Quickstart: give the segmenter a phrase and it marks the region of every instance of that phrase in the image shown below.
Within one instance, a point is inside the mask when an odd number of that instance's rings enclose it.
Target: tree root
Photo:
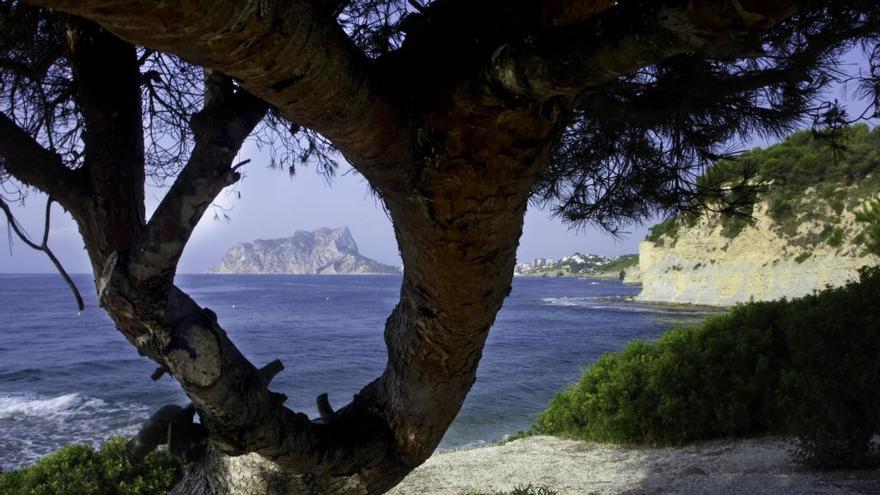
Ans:
[[[320,415],[320,421],[325,423],[330,421],[336,414],[329,402],[328,393],[323,393],[316,397],[317,408]]]
[[[162,407],[151,416],[138,433],[126,443],[126,457],[131,465],[138,465],[152,452],[161,445],[168,445],[170,452],[180,460],[187,463],[198,459],[204,451],[208,435],[208,431],[203,425],[193,422],[196,409],[192,404],[182,407],[178,405],[171,404]]]

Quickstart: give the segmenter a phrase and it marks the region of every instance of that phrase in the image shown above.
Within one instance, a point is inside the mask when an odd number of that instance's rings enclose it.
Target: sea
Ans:
[[[69,443],[99,444],[111,435],[133,435],[151,412],[166,404],[188,402],[180,388],[167,376],[155,382],[149,378],[157,365],[137,353],[96,303],[94,283],[90,275],[74,275],[86,302],[86,310],[78,314],[72,294],[58,275],[0,275],[0,468],[7,470],[27,465]],[[577,379],[601,354],[618,350],[634,339],[653,340],[675,325],[692,324],[713,313],[703,309],[651,305],[632,301],[640,287],[609,280],[562,278],[517,278],[490,334],[472,391],[439,448],[445,450],[498,441],[529,427],[555,394]],[[179,275],[176,283],[202,305],[214,310],[233,341],[257,367],[279,358],[285,367],[271,385],[288,396],[287,406],[315,417],[315,397],[326,392],[335,408],[346,404],[361,387],[380,374],[385,364],[384,321],[398,300],[401,276]]]

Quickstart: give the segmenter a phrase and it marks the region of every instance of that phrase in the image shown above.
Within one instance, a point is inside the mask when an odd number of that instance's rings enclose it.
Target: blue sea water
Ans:
[[[187,399],[172,379],[149,380],[156,364],[138,355],[95,302],[93,281],[86,275],[74,276],[86,299],[87,309],[78,315],[68,289],[58,275],[0,275],[0,467],[7,469],[25,465],[72,442],[99,443],[112,434],[134,434],[150,412],[167,403],[184,403]],[[587,365],[606,352],[617,350],[633,339],[654,339],[676,323],[689,323],[708,316],[706,312],[640,304],[630,300],[640,289],[613,281],[558,278],[517,278],[488,340],[476,382],[462,410],[441,444],[442,449],[500,440],[504,436],[527,428],[556,392],[578,378]],[[364,385],[381,373],[385,360],[383,325],[399,296],[400,276],[314,276],[180,275],[176,282],[198,302],[213,309],[234,342],[257,367],[279,358],[286,368],[273,382],[273,388],[288,395],[288,407],[315,416],[315,396],[327,392],[334,407],[343,405]]]

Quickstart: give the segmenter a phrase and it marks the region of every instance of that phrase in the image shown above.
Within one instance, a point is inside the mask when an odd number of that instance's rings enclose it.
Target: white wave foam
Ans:
[[[31,395],[0,395],[0,419],[13,419],[26,416],[36,416],[45,417],[65,415],[76,413],[87,412],[105,408],[107,405],[105,401],[96,398],[86,397],[76,393],[72,393],[50,398],[41,398]]]
[[[637,313],[645,313],[669,315],[707,316],[715,313],[709,311],[680,307],[672,308],[668,307],[647,305],[634,302],[629,297],[571,297],[563,296],[542,298],[542,302],[549,306],[578,307],[589,309]]]
[[[0,394],[0,446],[4,446],[0,454],[0,469],[14,469],[33,462],[43,456],[71,443],[88,443],[97,445],[113,434],[132,435],[147,417],[147,406],[136,402],[108,402],[101,399],[75,393],[49,397],[32,394]]]
[[[542,298],[542,302],[554,306],[579,307],[591,307],[596,303],[596,298],[592,297],[570,297],[564,296],[562,297],[552,297]]]

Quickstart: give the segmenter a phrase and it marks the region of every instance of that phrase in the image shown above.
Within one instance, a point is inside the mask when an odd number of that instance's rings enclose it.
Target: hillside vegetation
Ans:
[[[604,256],[592,254],[584,254],[577,252],[570,256],[567,256],[554,263],[531,268],[527,273],[531,275],[556,276],[565,276],[611,278],[618,278],[621,271],[625,271],[638,266],[639,261],[638,254],[629,254],[617,256]]]
[[[782,142],[764,149],[756,148],[733,159],[721,160],[700,179],[699,186],[708,191],[722,185],[742,182],[744,177],[749,177],[754,187],[741,190],[738,194],[753,202],[764,201],[769,203],[768,213],[774,222],[774,229],[793,244],[806,247],[824,242],[835,248],[843,242],[845,233],[835,224],[845,209],[853,211],[866,200],[880,193],[880,174],[875,173],[880,165],[880,129],[871,130],[864,124],[845,128],[837,147],[832,147],[824,140],[818,139],[809,131],[801,131],[793,134]],[[680,217],[667,220],[653,227],[647,239],[657,244],[676,240],[680,227],[692,225],[694,219]],[[727,215],[720,217],[722,235],[733,239],[750,223],[748,218]],[[798,226],[809,223],[823,224],[825,228],[809,232],[799,231]],[[852,242],[861,243],[864,239],[856,238]]]
[[[799,458],[810,465],[827,468],[867,465],[874,434],[880,432],[880,307],[880,268],[862,270],[861,281],[798,299],[739,305],[728,314],[710,319],[697,326],[673,329],[656,342],[633,341],[621,352],[606,354],[588,368],[580,380],[555,397],[537,421],[537,432],[594,441],[648,444],[676,444],[716,438],[790,434],[799,438]]]

